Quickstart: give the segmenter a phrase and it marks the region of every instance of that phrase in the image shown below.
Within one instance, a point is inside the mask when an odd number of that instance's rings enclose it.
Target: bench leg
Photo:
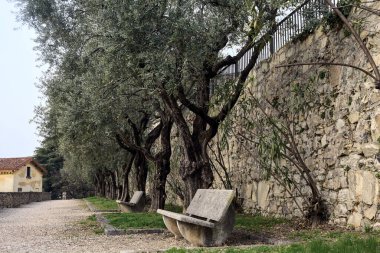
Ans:
[[[170,232],[174,234],[175,238],[175,239],[179,239],[183,237],[182,236],[179,230],[177,225],[177,221],[176,220],[169,217],[163,215],[163,220],[165,225]]]
[[[183,237],[193,245],[196,246],[219,246],[223,244],[226,240],[230,234],[232,232],[235,220],[235,212],[232,206],[228,211],[224,219],[216,224],[214,228],[210,228],[188,223],[177,221],[178,228]]]

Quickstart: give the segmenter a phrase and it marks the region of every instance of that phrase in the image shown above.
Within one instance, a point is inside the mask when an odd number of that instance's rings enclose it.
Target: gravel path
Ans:
[[[135,235],[127,235],[113,236],[97,235],[82,226],[79,222],[84,219],[93,214],[85,206],[84,202],[80,200],[54,200],[25,205],[19,208],[0,209],[0,252],[26,252],[30,253],[41,252],[117,252],[123,252],[167,249],[174,247],[187,247],[191,246],[183,240],[176,240],[171,235],[165,234]]]

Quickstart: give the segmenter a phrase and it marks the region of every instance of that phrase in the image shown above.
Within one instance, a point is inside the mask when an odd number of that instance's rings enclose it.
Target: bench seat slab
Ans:
[[[194,224],[197,225],[210,228],[214,228],[215,224],[215,223],[192,217],[182,214],[171,212],[166,210],[158,209],[157,212],[158,213],[164,216],[186,223]]]

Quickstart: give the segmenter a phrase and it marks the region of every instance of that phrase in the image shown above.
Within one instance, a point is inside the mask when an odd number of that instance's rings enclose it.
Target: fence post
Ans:
[[[272,56],[275,52],[274,36],[274,35],[275,34],[273,34],[270,39],[269,44],[270,42],[270,55]]]

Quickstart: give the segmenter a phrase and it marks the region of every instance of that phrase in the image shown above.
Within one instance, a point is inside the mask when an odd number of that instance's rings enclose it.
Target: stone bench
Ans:
[[[145,201],[144,192],[142,191],[135,191],[130,201],[129,202],[125,202],[118,200],[116,200],[117,203],[121,211],[124,212],[128,213],[135,212],[142,212],[144,209],[145,205]]]
[[[223,244],[232,231],[235,220],[235,213],[232,202],[234,198],[234,190],[198,189],[185,214],[174,213],[166,210],[158,209],[157,212],[163,216],[164,223],[170,232],[174,234],[176,239],[183,237],[192,244],[198,246],[217,246]]]

